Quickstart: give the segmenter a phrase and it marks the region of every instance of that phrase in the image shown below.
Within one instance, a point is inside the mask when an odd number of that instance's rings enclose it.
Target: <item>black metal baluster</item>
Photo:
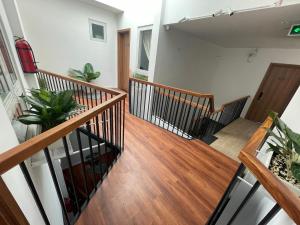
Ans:
[[[193,135],[193,132],[192,127],[193,127],[196,114],[196,113],[198,109],[200,98],[199,96],[197,99],[197,102],[194,108],[190,123],[188,130],[188,134],[191,135]]]
[[[165,102],[165,106],[164,108],[162,117],[164,118],[164,122],[167,123],[169,122],[168,117],[169,113],[168,115],[170,103],[170,91],[172,90],[168,89],[168,91]]]
[[[259,223],[258,225],[265,225],[269,223],[273,218],[281,209],[280,205],[277,202],[275,205],[268,213]]]
[[[109,110],[109,114],[110,118],[109,121],[110,119],[109,123],[110,133],[110,144],[113,145],[113,108],[112,106]]]
[[[199,123],[199,127],[197,128],[197,132],[199,129],[199,135],[200,137],[204,135],[205,131],[204,130],[206,129],[205,124],[206,126],[205,121],[205,119],[206,115],[209,110],[209,109],[210,108],[205,106],[209,104],[209,99],[205,98],[203,104],[202,103],[200,110],[199,108],[200,115],[198,123]]]
[[[150,105],[152,105],[151,98],[152,95],[151,94],[152,87],[153,86],[149,85],[149,93],[148,90],[148,85],[146,85],[146,94],[148,94],[148,98],[147,111],[146,120],[149,121],[149,114],[151,117],[151,114],[149,110],[150,110]]]
[[[84,94],[83,87],[84,86],[80,85],[81,94],[81,98],[83,103],[81,104],[85,105],[85,108],[89,109],[88,104],[85,104]]]
[[[78,104],[82,104],[81,101],[82,103],[80,96],[80,90],[78,84],[76,84],[76,91],[78,100],[76,100],[80,103]]]
[[[185,97],[183,102],[182,105],[180,112],[180,115],[178,123],[177,132],[177,136],[180,128],[181,131],[182,129],[182,135],[180,136],[183,136],[183,132],[184,132],[182,128],[181,127],[182,121],[184,118],[185,111],[187,106],[186,104],[187,94],[185,94]],[[179,101],[181,101],[180,98]],[[183,115],[183,119],[182,117]]]
[[[143,119],[146,120],[147,120],[147,112],[146,110],[149,103],[148,101],[147,103],[147,91],[148,85],[146,84],[144,84],[144,90],[143,88],[144,97],[144,101],[143,108],[144,106],[143,111]]]
[[[44,152],[47,162],[50,172],[51,176],[53,180],[57,195],[58,195],[59,201],[62,208],[63,214],[65,218],[68,225],[71,225],[68,216],[65,206],[63,198],[61,193],[60,190],[59,184],[57,179],[56,176],[54,168],[52,162],[49,152],[48,148],[46,147],[44,150]]]
[[[122,111],[123,115],[123,119],[122,124],[123,122],[122,129],[122,146],[121,144],[122,148],[120,149],[124,150],[124,142],[125,128],[125,99],[121,101],[123,101],[123,107]]]
[[[140,114],[142,119],[144,119],[144,116],[142,112],[142,108],[144,108],[145,101],[144,103],[143,100],[143,88],[144,84],[142,83],[141,83],[141,94],[140,92],[141,97],[140,100],[141,98],[140,110]]]
[[[228,203],[230,199],[230,195],[237,182],[240,180],[237,178],[243,174],[245,170],[245,166],[242,164],[241,164],[238,169],[231,181],[224,194],[218,204],[211,216],[206,224],[207,225],[215,225],[222,213]]]
[[[104,152],[105,158],[106,162],[105,160],[106,171],[105,173],[109,172],[108,171],[107,155],[107,134],[106,130],[107,132],[106,123],[106,109],[102,114],[102,122],[103,120],[102,124],[103,123],[102,127],[103,131],[103,137],[105,146],[104,147]]]
[[[106,130],[106,136],[107,140],[105,141],[109,142],[109,132],[108,134],[109,130],[109,125],[108,127],[109,120],[108,122],[109,118],[108,112],[109,113],[108,111],[110,110],[105,110],[104,113],[105,116],[106,114],[106,118],[105,122],[107,126],[104,128],[106,128],[105,132]],[[107,101],[107,94],[105,91],[105,101]]]
[[[132,109],[133,115],[137,116],[136,115],[136,110],[135,109],[137,104],[136,99],[136,92],[135,94],[136,90],[136,83],[137,82],[133,81],[133,111]]]
[[[260,184],[257,180],[256,182],[251,189],[244,199],[239,206],[229,221],[227,225],[231,225],[239,213],[241,211],[248,201],[254,194],[257,190],[259,188]]]
[[[161,105],[161,100],[162,98],[161,93],[161,89],[159,86],[157,93],[157,101],[156,108],[154,113],[155,117],[154,124],[157,125],[156,123],[156,119],[157,120]]]
[[[206,122],[207,123],[205,127],[205,129],[203,129],[203,133],[202,136],[203,136],[207,135],[207,131],[209,127],[209,122],[210,122],[209,120],[211,112],[210,101],[208,101],[207,104],[207,106],[204,106],[205,108],[204,114],[203,119],[204,117],[204,122]],[[208,121],[205,121],[206,120]]]
[[[75,199],[76,207],[79,213],[80,213],[81,210],[79,205],[77,193],[75,186],[74,180],[74,176],[72,164],[71,159],[69,152],[69,148],[67,142],[66,137],[64,137],[62,138],[63,142],[64,148],[66,155],[67,160],[69,169],[69,174],[71,179],[71,183],[72,189],[73,190]]]
[[[161,121],[163,122],[162,127],[163,129],[164,127],[164,118],[162,118],[162,114],[164,110],[165,103],[166,93],[166,89],[163,89],[163,91],[162,96],[163,94],[162,99],[162,101],[160,105],[161,105],[159,115],[160,122]]]
[[[153,97],[154,95],[153,99],[152,110],[151,115],[150,122],[155,124],[156,120],[156,112],[158,107],[158,103],[159,97],[157,90],[159,88],[153,87]],[[152,116],[153,117],[154,115],[154,122],[153,120]]]
[[[94,155],[93,151],[92,142],[90,135],[88,135],[88,140],[90,153],[91,159],[91,163],[93,175],[94,189],[95,191],[97,188],[97,182],[96,175],[95,166]],[[89,133],[91,133],[90,121],[88,121],[87,123],[86,121],[86,126]]]
[[[187,113],[185,122],[184,123],[183,129],[183,133],[187,133],[187,135],[189,135],[187,130],[187,126],[191,110],[192,104],[193,104],[194,96],[191,96],[191,98]]]
[[[43,219],[46,225],[50,225],[50,223],[47,216],[42,204],[39,197],[32,180],[30,175],[24,162],[21,162],[19,165],[30,189],[34,199],[40,212]]]
[[[132,113],[131,106],[132,108],[132,99],[131,101],[132,95],[132,81],[133,80],[129,79],[129,89],[128,94],[129,108],[129,113]]]
[[[137,107],[138,113],[138,117],[142,118],[141,117],[141,103],[142,105],[141,99],[142,95],[140,93],[140,85],[142,85],[139,81],[138,86],[138,97],[137,95],[138,99],[138,109]]]
[[[175,118],[173,126],[172,132],[174,132],[175,125],[177,120],[178,113],[180,105],[181,93],[180,91],[178,101],[176,102],[178,102],[176,111],[175,116]]]
[[[102,182],[103,174],[104,174],[102,166],[102,157],[101,153],[100,140],[100,134],[99,121],[98,114],[96,117],[96,131],[98,139],[97,140],[97,144],[99,157],[99,161],[97,161],[101,163],[98,163],[100,168],[101,180]]]
[[[169,126],[172,120],[174,111],[173,108],[174,98],[176,93],[177,92],[173,91],[172,99],[170,109],[170,114],[168,118],[168,123],[167,130],[169,130]]]
[[[113,120],[114,124],[114,145],[117,146],[117,132],[118,134],[117,129],[117,104],[118,103],[114,104],[113,109],[114,107],[114,122]]]
[[[90,98],[91,108],[95,107],[94,106],[93,99],[92,100],[93,93],[91,88],[89,88],[90,93],[90,97],[89,100]],[[97,123],[95,122],[95,118],[94,116],[91,120],[93,121],[93,124]],[[95,124],[93,127],[95,128]],[[87,88],[86,89],[87,91]]]
[[[89,194],[87,180],[86,168],[83,154],[81,138],[80,133],[78,129],[76,129],[77,139],[78,144],[79,148],[79,153],[81,162],[82,172],[83,170],[84,186],[87,197],[88,200],[89,198]]]
[[[87,104],[88,111],[90,109],[90,105],[89,101],[88,90],[86,86],[85,87],[85,93]]]
[[[119,103],[119,146],[121,152],[122,150],[122,99]]]

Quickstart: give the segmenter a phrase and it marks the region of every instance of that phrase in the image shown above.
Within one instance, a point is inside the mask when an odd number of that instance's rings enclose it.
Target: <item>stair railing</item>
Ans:
[[[249,96],[243,97],[225,104],[218,110],[215,110],[214,103],[214,96],[211,94],[203,93],[199,93],[187,90],[172,87],[156,83],[144,81],[136,78],[129,78],[129,109],[130,113],[142,119],[152,123],[178,135],[188,139],[197,138],[204,140],[207,136],[212,135],[233,121],[239,118]]]
[[[300,200],[297,194],[289,188],[286,184],[270,171],[258,157],[258,153],[265,154],[266,146],[265,144],[269,137],[267,130],[271,128],[273,122],[271,118],[267,118],[260,128],[256,131],[242,150],[239,155],[241,162],[240,166],[231,181],[217,207],[216,207],[209,220],[206,224],[209,225],[215,225],[220,219],[223,224],[236,224],[237,220],[241,220],[240,216],[256,193],[260,192],[260,194],[266,194],[266,192],[271,195],[275,203],[269,211],[260,219],[258,223],[255,220],[254,224],[264,225],[269,223],[281,210],[284,210],[287,214],[296,224],[300,224]],[[241,201],[233,207],[230,201],[235,196],[242,193],[234,191],[238,189],[242,181],[251,186],[248,194],[238,197]],[[252,213],[251,217],[242,219],[244,221],[254,216]],[[226,216],[223,216],[226,209]]]
[[[42,82],[51,90],[72,90],[74,93],[74,98],[79,102],[87,106],[85,111],[80,113],[61,124],[36,136],[21,144],[13,148],[6,151],[0,155],[0,174],[2,175],[16,166],[20,167],[30,188],[33,197],[46,224],[50,224],[50,220],[44,208],[36,187],[30,174],[28,159],[38,153],[44,153],[45,160],[49,168],[51,176],[61,208],[63,217],[66,224],[74,224],[103,180],[124,148],[124,132],[125,110],[125,102],[126,94],[80,81],[71,78],[41,70],[39,70],[37,76],[40,83]],[[61,145],[64,156],[60,160],[64,174],[64,178],[68,187],[69,201],[66,201],[61,191],[61,185],[54,167],[54,158],[52,153],[55,149],[53,145],[57,146],[57,142]],[[1,194],[1,199],[10,198],[6,201],[14,205],[14,208],[19,208],[15,201],[12,201],[12,195],[7,191]],[[16,210],[20,214],[15,216],[15,218],[21,218],[24,222],[25,215],[21,215],[21,210]],[[76,143],[70,143],[71,135],[75,138]],[[84,151],[84,143],[88,149]]]
[[[222,105],[220,109],[214,111],[214,112],[210,114],[209,118],[209,122],[207,123],[207,127],[205,133],[206,136],[213,135],[229,124],[231,123],[240,117],[246,103],[250,96],[245,96],[226,103]]]
[[[199,93],[187,90],[172,87],[160,84],[145,81],[134,78],[129,78],[129,109],[130,113],[138,117],[161,127],[178,135],[189,139],[192,138],[192,131],[201,125],[201,121],[208,116],[214,111],[214,100],[213,95],[204,93]]]

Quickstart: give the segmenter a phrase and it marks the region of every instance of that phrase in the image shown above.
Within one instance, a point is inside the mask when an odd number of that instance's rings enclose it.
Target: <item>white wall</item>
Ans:
[[[84,64],[88,62],[92,63],[97,71],[101,71],[101,77],[93,82],[103,86],[116,87],[117,82],[116,63],[116,36],[117,20],[116,15],[111,12],[89,4],[78,1],[68,0],[45,0],[41,1],[37,0],[17,0],[18,6],[26,35],[35,53],[36,58],[39,63],[37,67],[59,73],[66,74],[70,68],[82,69]],[[107,42],[90,41],[89,30],[89,26],[88,19],[90,18],[107,24]]]
[[[260,7],[271,6],[275,6],[274,2],[278,4],[282,1],[278,0],[249,0],[245,1],[235,0],[225,0],[221,1],[217,0],[176,0],[176,2],[173,0],[166,0],[165,15],[164,20],[164,24],[169,24],[176,23],[184,17],[191,18],[199,17],[204,16],[209,16],[218,11],[223,10],[224,12],[228,12],[231,10],[242,10]],[[283,5],[290,4],[299,3],[299,0],[283,0],[282,3]]]
[[[16,0],[2,0],[4,5],[5,9],[9,22],[12,32],[14,36],[23,37],[24,35],[24,31],[17,5]]]
[[[182,88],[204,92],[211,92],[212,80],[217,68],[217,60],[219,56],[221,48],[213,44],[203,41],[198,38],[183,32],[171,29],[170,31],[165,31],[164,27],[161,27],[156,62],[156,67],[154,80],[156,82]]]
[[[159,37],[158,50],[156,61],[156,67],[154,81],[157,82],[181,88],[193,90],[199,92],[209,92],[214,94],[216,106],[218,107],[225,103],[246,95],[251,95],[244,110],[244,115],[247,110],[271,62],[276,63],[299,64],[300,53],[300,49],[271,49],[269,48],[259,49],[256,57],[252,58],[251,62],[247,62],[248,54],[254,49],[242,48],[224,48],[202,40],[189,34],[173,29],[166,31],[162,26]]]

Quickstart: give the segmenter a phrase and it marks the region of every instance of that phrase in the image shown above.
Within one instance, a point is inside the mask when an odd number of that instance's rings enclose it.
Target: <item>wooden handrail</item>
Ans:
[[[61,79],[70,81],[74,83],[96,89],[97,90],[98,90],[109,93],[113,95],[118,95],[122,93],[122,92],[108,88],[101,87],[97,85],[83,81],[76,79],[73,78],[69,76],[66,76],[58,74],[44,70],[40,69],[38,69],[38,72],[44,73],[58,78]]]
[[[256,151],[263,143],[267,133],[267,129],[271,128],[273,121],[269,116],[264,122],[255,132],[251,137],[243,148],[241,152],[247,152],[248,154],[255,155],[256,153]]]
[[[90,109],[51,129],[42,133],[19,145],[1,154],[0,155],[0,175],[6,172],[10,169],[19,164],[44,148],[53,143],[60,138],[65,136],[83,124],[112,106],[116,103],[120,101],[125,99],[126,95],[125,93],[122,93]]]
[[[213,114],[216,113],[223,112],[226,106],[227,106],[243,99],[247,99],[251,96],[249,95],[247,96],[245,96],[234,100],[223,104],[219,109],[214,111]]]
[[[197,97],[209,98],[210,106],[210,111],[213,112],[214,110],[214,97],[212,94],[208,93],[204,93],[194,92],[190,90],[187,90],[173,87],[157,83],[155,83],[131,77],[128,79],[134,81],[141,83],[152,86],[160,88],[165,88],[163,89],[171,90],[177,92],[183,93],[184,94],[191,95]],[[184,99],[181,100],[184,101]],[[186,101],[184,102],[189,102],[187,101]]]
[[[265,140],[266,139],[267,129],[272,127],[272,118],[268,118],[262,125],[254,134],[239,154],[239,158],[243,164],[244,164],[263,186],[268,192],[293,220],[298,224],[300,224],[300,200],[296,194],[292,191],[277,177],[256,158],[255,153],[258,148],[261,147]]]
[[[179,97],[172,94],[164,93],[165,92],[160,92],[160,94],[171,98],[174,98],[175,101],[180,101],[178,102],[184,103],[188,105],[191,104],[191,107],[195,108],[198,107],[196,108],[201,108],[206,110],[208,109],[207,107],[200,104],[197,105],[195,102],[190,102],[190,101],[183,98],[179,98]]]
[[[129,79],[137,82],[149,85],[166,89],[174,91],[179,92],[186,94],[192,95],[197,97],[201,97],[214,98],[214,96],[212,94],[208,93],[201,93],[195,92],[188,90],[177,88],[161,84],[142,80],[140,79],[130,77]]]

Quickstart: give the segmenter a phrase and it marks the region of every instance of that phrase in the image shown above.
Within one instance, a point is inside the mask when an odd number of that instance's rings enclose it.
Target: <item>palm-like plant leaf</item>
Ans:
[[[74,78],[77,79],[88,82],[92,82],[91,81],[100,77],[101,73],[99,71],[95,72],[94,71],[93,67],[91,63],[87,63],[84,65],[83,72],[79,70],[71,69],[69,71],[69,75]]]
[[[48,91],[44,89],[32,89],[30,92],[32,96],[22,96],[23,100],[30,106],[29,110],[24,111],[25,114],[18,117],[19,121],[27,125],[32,124],[40,124],[44,130],[49,129],[67,120],[71,113],[76,110],[79,106],[74,99],[72,91],[68,91],[56,92]]]

